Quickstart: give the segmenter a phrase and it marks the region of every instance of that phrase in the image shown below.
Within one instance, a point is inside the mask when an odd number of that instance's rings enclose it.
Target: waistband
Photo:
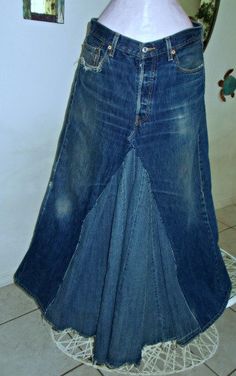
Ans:
[[[115,49],[118,49],[134,56],[140,56],[142,57],[159,55],[163,53],[168,53],[168,59],[172,59],[172,55],[171,52],[172,48],[178,48],[186,45],[191,42],[195,40],[199,40],[203,45],[203,35],[204,33],[203,24],[194,20],[191,20],[193,27],[187,28],[173,34],[167,36],[163,38],[147,42],[142,42],[129,37],[115,31],[109,28],[98,21],[98,17],[92,17],[88,23],[87,28],[87,34],[91,33],[97,38],[102,41],[104,46],[107,47],[109,44],[111,49],[110,54],[114,53]]]

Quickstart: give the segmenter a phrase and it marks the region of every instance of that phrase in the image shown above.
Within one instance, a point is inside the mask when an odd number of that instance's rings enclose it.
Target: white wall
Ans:
[[[99,4],[91,0],[85,2],[74,0],[65,1],[65,23],[61,24],[24,20],[22,14],[22,1],[13,0],[2,2],[1,7],[0,40],[0,148],[1,152],[0,197],[0,286],[11,283],[13,274],[28,247],[48,180],[64,115],[75,68],[74,62],[78,59],[87,24],[91,17],[99,16],[109,0],[100,0]],[[216,207],[222,206],[235,201],[234,187],[236,182],[235,155],[235,138],[236,134],[235,117],[236,108],[234,99],[229,98],[226,103],[221,103],[218,98],[217,82],[228,68],[235,67],[236,61],[236,26],[234,18],[236,7],[235,0],[222,1],[213,36],[205,53],[206,75],[206,100],[213,184],[213,194]]]
[[[0,148],[1,152],[0,167],[0,286],[12,282],[12,275],[27,249],[50,172],[63,119],[76,65],[74,62],[78,59],[82,41],[85,35],[87,24],[91,17],[98,16],[106,6],[108,0],[100,0],[96,2],[92,0],[83,1],[73,0],[65,0],[65,24],[59,24],[27,20],[23,19],[22,0],[1,1],[0,46]]]
[[[221,102],[218,97],[218,93],[220,89],[218,85],[218,80],[223,78],[224,73],[230,68],[235,68],[233,74],[236,78],[236,25],[235,21],[236,7],[236,0],[221,0],[218,16],[216,22],[215,28],[205,53],[206,77],[206,106],[208,125],[210,155],[211,169],[212,174],[213,196],[216,208],[222,207],[228,204],[236,203],[236,102],[236,98],[226,97],[226,102]]]
[[[193,16],[196,14],[199,8],[199,6],[201,2],[201,0],[178,0],[179,3],[183,8],[188,15]]]

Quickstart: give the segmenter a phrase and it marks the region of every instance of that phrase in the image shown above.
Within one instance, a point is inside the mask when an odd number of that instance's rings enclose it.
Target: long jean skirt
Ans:
[[[210,326],[223,312],[226,307],[232,287],[218,244],[218,230],[212,195],[205,102],[205,68],[203,52],[203,25],[192,20],[192,26],[164,38],[144,43],[116,32],[100,23],[97,18],[90,18],[75,72],[54,161],[29,248],[14,275],[14,281],[36,300],[43,315],[56,331],[71,328],[86,337],[94,337],[93,362],[114,367],[129,364],[140,365],[142,349],[145,345],[174,340],[182,347]]]

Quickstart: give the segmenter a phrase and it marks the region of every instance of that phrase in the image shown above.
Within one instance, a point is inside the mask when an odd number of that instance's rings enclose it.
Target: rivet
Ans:
[[[175,54],[176,52],[175,48],[174,50],[173,48],[171,51],[172,54]]]
[[[112,45],[108,45],[108,49],[111,50],[112,49]]]
[[[147,52],[148,51],[148,47],[143,47],[142,50],[142,52]]]

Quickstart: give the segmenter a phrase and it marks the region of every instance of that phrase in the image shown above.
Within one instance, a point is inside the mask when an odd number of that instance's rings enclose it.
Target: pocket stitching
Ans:
[[[204,61],[201,62],[201,64],[194,68],[191,68],[183,67],[180,65],[180,61],[178,57],[178,49],[174,48],[175,52],[173,60],[175,63],[176,68],[180,71],[186,73],[196,73],[201,71],[201,67],[202,69],[204,66]],[[195,39],[193,42],[196,41]]]
[[[84,42],[82,46],[82,48],[80,60],[80,64],[82,64],[85,69],[93,71],[100,72],[102,68],[104,61],[107,55],[107,48],[104,52],[104,56],[101,57],[102,46],[93,46],[89,44],[86,42]],[[96,58],[98,63],[95,65],[89,64],[86,60],[83,54],[83,49],[87,49],[85,48],[91,49],[91,53],[97,54]]]
[[[178,70],[182,72],[189,73],[197,73],[197,72],[202,70],[200,69],[204,66],[204,62],[203,62],[198,66],[194,68],[186,68],[181,66],[179,62],[179,60],[176,54],[175,63],[175,64]]]

